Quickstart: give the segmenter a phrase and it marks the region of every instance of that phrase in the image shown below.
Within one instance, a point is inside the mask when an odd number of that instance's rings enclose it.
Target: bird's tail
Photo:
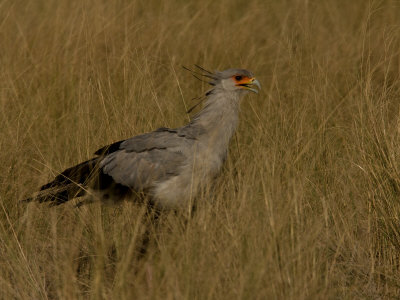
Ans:
[[[74,198],[83,196],[86,192],[91,183],[97,177],[98,169],[98,164],[99,158],[94,158],[67,169],[57,176],[56,176],[54,180],[42,186],[39,191],[35,196],[22,200],[22,202],[29,202],[33,201],[44,202],[52,202],[53,205],[58,205],[66,202]]]

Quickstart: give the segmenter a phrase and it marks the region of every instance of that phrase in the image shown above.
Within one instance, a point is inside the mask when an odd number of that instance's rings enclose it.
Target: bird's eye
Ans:
[[[236,77],[235,75],[235,80],[240,81],[242,80],[242,76],[238,75]]]

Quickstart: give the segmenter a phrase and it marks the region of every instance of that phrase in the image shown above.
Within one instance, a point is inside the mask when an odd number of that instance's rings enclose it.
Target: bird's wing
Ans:
[[[149,150],[153,148],[165,148],[176,147],[180,145],[191,144],[196,138],[200,134],[204,131],[202,128],[188,125],[184,127],[176,129],[160,128],[152,132],[138,135],[129,139],[119,141],[101,148],[97,150],[94,154],[99,155],[106,155],[116,151],[123,150],[130,152],[140,152]]]
[[[187,158],[187,151],[196,139],[179,133],[181,131],[164,128],[161,128],[153,132],[136,136],[132,138],[109,145],[98,150],[95,154],[104,155],[100,163],[100,167],[104,173],[112,177],[115,182],[131,188],[135,190],[141,190],[149,188],[156,182],[164,180],[171,176],[175,176],[179,174],[180,168],[184,165]]]

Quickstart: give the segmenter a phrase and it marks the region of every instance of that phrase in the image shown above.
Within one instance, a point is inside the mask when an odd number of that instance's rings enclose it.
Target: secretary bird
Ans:
[[[167,128],[162,128],[105,146],[95,152],[95,157],[65,170],[52,181],[42,186],[37,194],[25,201],[50,202],[54,205],[62,204],[72,199],[88,194],[97,195],[100,200],[121,199],[128,197],[147,196],[151,205],[159,209],[178,208],[190,203],[191,199],[214,178],[220,169],[226,157],[230,140],[237,128],[240,100],[248,91],[257,93],[260,88],[260,84],[249,70],[241,69],[230,69],[220,72],[211,72],[197,66],[202,73],[191,71],[194,76],[198,75],[207,78],[209,84],[213,86],[205,95],[205,104],[202,110],[185,126],[173,129]]]

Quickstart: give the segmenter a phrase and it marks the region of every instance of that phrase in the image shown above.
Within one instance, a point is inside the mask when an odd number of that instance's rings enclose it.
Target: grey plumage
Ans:
[[[200,69],[207,74],[198,74],[208,78],[213,88],[206,93],[206,101],[202,110],[185,126],[175,129],[163,128],[103,147],[95,152],[97,157],[65,170],[51,182],[43,186],[38,194],[26,201],[36,200],[40,202],[51,201],[56,204],[63,203],[75,197],[83,196],[88,190],[101,191],[100,196],[105,198],[111,196],[119,198],[134,194],[143,193],[149,196],[151,202],[159,208],[174,208],[184,205],[194,198],[198,191],[210,182],[220,169],[226,156],[230,140],[238,124],[239,104],[241,97],[248,91],[258,92],[254,87],[261,87],[250,71],[239,69],[232,69],[213,73]]]

